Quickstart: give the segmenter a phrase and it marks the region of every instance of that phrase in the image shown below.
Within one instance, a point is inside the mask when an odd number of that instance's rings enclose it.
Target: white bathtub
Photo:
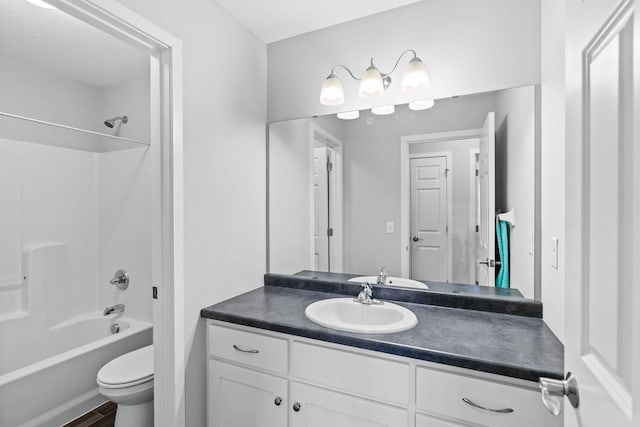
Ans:
[[[11,332],[4,329],[0,347],[0,427],[48,427],[62,424],[86,412],[105,400],[99,395],[96,380],[97,371],[107,362],[120,355],[152,343],[152,327],[150,323],[116,315],[104,316],[99,312],[91,312],[65,321],[39,333],[34,331],[33,336],[23,336],[20,340],[7,339]],[[121,331],[113,335],[110,330],[113,323],[119,323]],[[1,326],[9,326],[8,322]]]

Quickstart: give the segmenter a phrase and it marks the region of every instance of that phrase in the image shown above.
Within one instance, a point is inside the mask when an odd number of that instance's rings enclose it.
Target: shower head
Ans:
[[[115,126],[115,122],[119,120],[121,120],[122,124],[126,124],[128,122],[128,118],[125,114],[125,116],[119,117],[115,117],[111,119],[106,120],[104,123],[105,126],[109,128],[113,128]]]

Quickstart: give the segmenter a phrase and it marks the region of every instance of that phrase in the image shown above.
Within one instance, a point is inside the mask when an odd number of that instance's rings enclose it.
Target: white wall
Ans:
[[[535,280],[536,273],[533,253],[529,255],[529,232],[536,233],[535,216],[535,186],[536,168],[535,161],[536,135],[535,86],[498,91],[496,107],[496,165],[500,164],[504,167],[496,167],[496,209],[505,212],[511,209],[515,210],[516,227],[511,230],[509,246],[510,254],[510,287],[519,289],[526,298],[534,298]]]
[[[565,280],[564,276],[565,256],[565,102],[564,52],[565,28],[565,5],[562,1],[542,0],[541,103],[541,219],[542,225],[541,248],[541,295],[544,306],[544,317],[546,322],[557,336],[563,341],[565,334]],[[551,237],[559,237],[559,270],[551,267]]]
[[[337,107],[324,107],[319,102],[320,88],[332,65],[345,64],[360,76],[373,56],[382,72],[390,70],[399,54],[407,49],[415,49],[429,69],[432,86],[425,96],[441,98],[459,94],[475,93],[539,83],[540,79],[540,0],[486,0],[481,2],[460,0],[429,0],[269,44],[268,49],[268,101],[269,121],[273,121],[327,114],[333,112],[370,108],[375,103],[362,101],[357,95],[357,84],[342,69],[336,72],[345,87],[345,103]],[[408,97],[400,91],[401,69],[393,74],[394,82],[381,102],[388,104],[400,104],[408,101]],[[409,60],[403,59],[401,67]]]
[[[209,0],[192,0],[186,2],[147,0],[119,0],[122,4],[182,40],[184,85],[185,279],[186,393],[186,425],[191,426],[205,425],[206,392],[205,337],[204,322],[199,315],[199,309],[261,285],[266,266],[265,186],[266,80],[266,45],[221,8],[217,2]]]

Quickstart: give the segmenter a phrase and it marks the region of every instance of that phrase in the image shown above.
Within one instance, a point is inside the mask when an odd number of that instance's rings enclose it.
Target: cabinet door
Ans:
[[[465,427],[465,425],[455,423],[451,421],[447,421],[432,417],[421,414],[416,414],[416,427]]]
[[[208,373],[209,377],[208,390],[208,427],[287,427],[287,380],[213,360],[209,360]]]
[[[291,397],[289,406],[291,413],[291,427],[397,427],[408,426],[408,420],[407,411],[366,400],[349,396],[339,393],[295,382],[291,382]]]

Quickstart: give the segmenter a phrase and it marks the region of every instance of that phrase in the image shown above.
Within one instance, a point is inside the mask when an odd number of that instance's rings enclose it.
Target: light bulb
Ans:
[[[384,94],[384,86],[382,78],[379,72],[375,67],[376,66],[371,65],[365,72],[361,79],[361,82],[359,88],[359,96],[364,99],[374,99],[382,97]]]
[[[395,106],[393,105],[388,105],[384,106],[378,106],[371,109],[372,113],[376,115],[389,115],[394,113],[395,111]]]
[[[320,96],[320,103],[324,105],[330,106],[341,105],[344,101],[344,90],[342,84],[338,78],[334,74],[330,74],[326,79],[321,89]]]
[[[357,110],[353,111],[343,112],[337,113],[337,117],[340,119],[345,120],[351,120],[359,118],[359,112],[360,111]]]
[[[26,0],[32,4],[42,8],[49,9],[57,9],[56,7],[49,4],[41,0]]]
[[[416,111],[421,110],[425,110],[430,108],[434,106],[435,101],[432,99],[426,99],[422,100],[419,100],[413,101],[409,103],[409,109]]]
[[[402,91],[408,93],[423,92],[430,88],[430,81],[427,69],[423,62],[418,57],[414,57],[409,63],[403,72],[402,85]]]

